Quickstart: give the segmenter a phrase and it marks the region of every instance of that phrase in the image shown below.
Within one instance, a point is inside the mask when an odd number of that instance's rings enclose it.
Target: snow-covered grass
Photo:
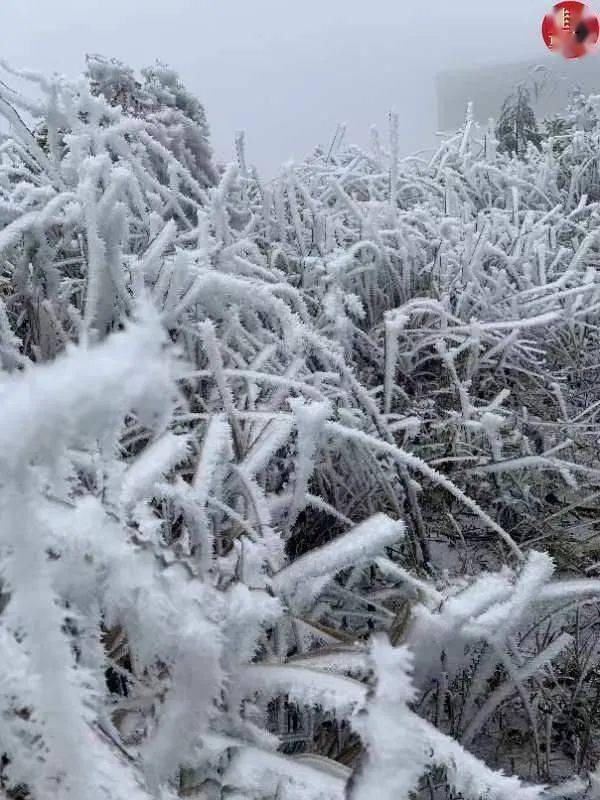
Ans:
[[[344,145],[340,130],[330,146],[264,184],[250,167],[240,135],[237,165],[214,167],[203,108],[162,64],[137,77],[122,65],[95,57],[80,84],[28,75],[39,96],[33,102],[0,83],[0,108],[12,129],[0,146],[0,504],[1,629],[0,738],[2,791],[13,797],[107,800],[182,796],[257,800],[393,797],[529,798],[582,793],[598,756],[598,631],[595,526],[598,502],[600,248],[596,102],[580,99],[561,129],[568,142],[547,139],[518,159],[499,152],[493,131],[480,131],[471,119],[428,160],[398,158],[399,118],[391,113],[389,144],[374,131],[370,151]]]

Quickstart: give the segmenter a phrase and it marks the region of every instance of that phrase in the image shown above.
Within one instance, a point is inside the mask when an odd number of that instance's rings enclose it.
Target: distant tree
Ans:
[[[140,115],[151,108],[151,99],[148,93],[144,91],[142,84],[136,77],[133,69],[116,59],[95,54],[86,56],[86,76],[89,80],[92,93],[98,96],[102,95],[111,106],[121,106],[124,111],[133,114]]]
[[[530,90],[523,85],[519,85],[504,101],[496,129],[499,151],[523,157],[530,142],[539,148],[542,138],[539,132],[535,115],[531,102]]]
[[[172,152],[180,162],[202,186],[207,187],[217,183],[217,173],[212,161],[212,153],[209,142],[209,128],[204,108],[198,99],[183,86],[176,71],[159,61],[142,71],[143,80],[138,80],[133,70],[118,60],[97,55],[88,55],[86,73],[93,93],[104,97],[111,106],[119,106],[129,115],[143,118],[148,124],[148,132],[164,147]],[[164,174],[164,181],[168,182],[168,175]]]
[[[544,119],[542,123],[542,138],[548,142],[554,155],[561,155],[569,144],[571,140],[572,132],[572,126],[564,116],[554,115]]]

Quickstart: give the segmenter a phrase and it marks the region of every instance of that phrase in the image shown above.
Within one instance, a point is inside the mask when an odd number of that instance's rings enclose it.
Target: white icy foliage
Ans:
[[[425,721],[416,716],[410,707],[417,694],[411,679],[412,661],[409,651],[404,647],[394,648],[383,637],[375,636],[372,645],[372,656],[378,679],[373,698],[357,722],[357,728],[361,733],[366,746],[366,763],[358,772],[349,794],[350,800],[370,800],[377,786],[377,797],[386,800],[409,798],[428,764],[444,765],[448,771],[448,782],[453,789],[467,797],[488,797],[492,800],[534,800],[541,795],[542,787],[523,787],[519,780],[494,772],[464,750],[458,743],[442,734]]]
[[[598,571],[594,525],[598,510],[598,368],[600,212],[596,162],[600,136],[594,101],[576,100],[561,134],[516,159],[498,152],[494,135],[479,131],[470,112],[462,130],[445,140],[431,160],[398,158],[400,119],[392,112],[388,147],[374,130],[370,151],[344,146],[341,126],[329,146],[264,185],[248,163],[242,134],[236,140],[238,163],[218,170],[212,164],[204,110],[168,67],[157,63],[139,78],[121,63],[93,56],[80,83],[17,72],[36,87],[30,100],[0,81],[0,110],[11,130],[0,144],[0,697],[0,793],[21,800],[168,800],[181,795],[211,800],[356,800],[418,797],[508,800],[581,793],[597,758]]]

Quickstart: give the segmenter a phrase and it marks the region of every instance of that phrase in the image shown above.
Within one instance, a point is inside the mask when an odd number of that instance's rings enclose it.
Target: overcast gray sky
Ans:
[[[272,174],[283,161],[300,158],[316,144],[328,142],[337,122],[348,122],[349,138],[364,144],[371,123],[384,127],[388,108],[394,105],[401,113],[403,151],[411,152],[431,142],[436,123],[434,77],[440,68],[543,56],[540,26],[543,13],[551,7],[551,0],[352,0],[66,0],[0,0],[1,54],[14,65],[75,76],[81,69],[86,51],[124,59],[136,68],[160,59],[176,68],[187,85],[205,102],[215,149],[220,158],[231,159],[234,130],[246,130],[249,162],[256,163],[263,173]]]

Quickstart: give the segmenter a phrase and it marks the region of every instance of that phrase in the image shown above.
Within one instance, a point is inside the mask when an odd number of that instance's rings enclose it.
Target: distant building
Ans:
[[[485,123],[490,117],[496,120],[505,97],[521,82],[526,81],[529,86],[536,84],[541,87],[537,100],[532,91],[532,98],[538,119],[565,109],[571,90],[580,89],[587,94],[600,93],[600,56],[593,55],[574,61],[568,61],[552,56],[532,61],[476,66],[469,68],[443,71],[436,76],[436,83],[439,129],[443,131],[454,130],[462,124],[468,102],[473,101],[475,119]]]

